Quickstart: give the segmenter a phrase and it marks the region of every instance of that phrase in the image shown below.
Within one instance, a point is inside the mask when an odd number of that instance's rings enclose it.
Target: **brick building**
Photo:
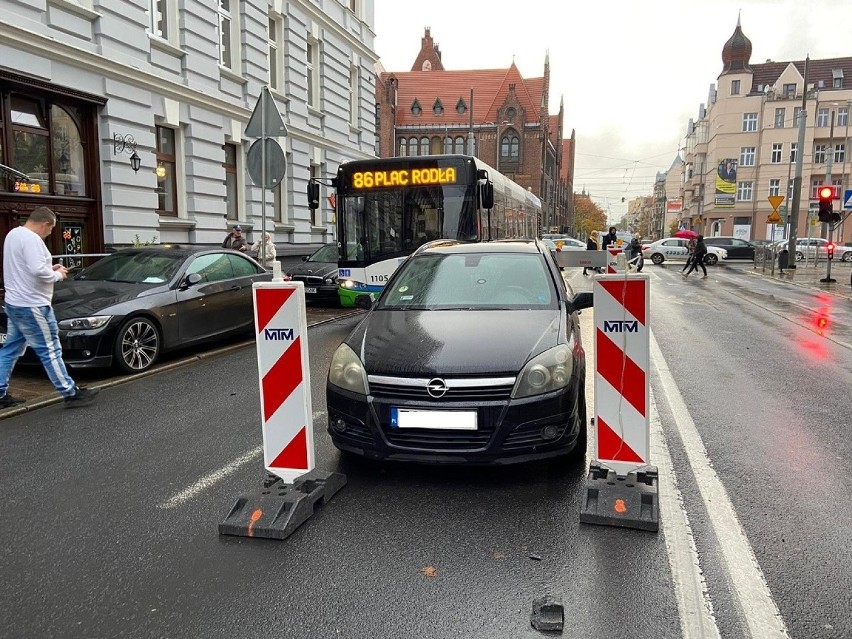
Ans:
[[[539,197],[543,208],[542,226],[571,231],[573,211],[574,132],[564,140],[564,106],[562,102],[557,114],[549,114],[550,72],[549,53],[545,56],[543,77],[523,79],[514,62],[506,69],[452,71],[444,69],[439,48],[427,27],[420,48],[410,71],[377,71],[376,87],[378,154],[383,157],[454,153],[475,155]]]

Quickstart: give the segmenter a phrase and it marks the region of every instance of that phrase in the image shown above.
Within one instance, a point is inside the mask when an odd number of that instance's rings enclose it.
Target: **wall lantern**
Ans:
[[[113,135],[114,147],[114,155],[122,153],[127,153],[131,154],[130,159],[130,165],[134,172],[137,172],[141,166],[141,159],[136,152],[136,142],[131,134],[121,135],[117,133]]]

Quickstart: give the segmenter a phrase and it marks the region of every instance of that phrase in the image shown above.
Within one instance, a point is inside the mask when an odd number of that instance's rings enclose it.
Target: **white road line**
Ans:
[[[157,507],[161,509],[168,509],[180,506],[214,485],[243,466],[261,456],[263,452],[263,446],[261,445],[250,450],[228,464],[204,476]],[[314,421],[327,413],[324,411],[313,412],[312,417]]]
[[[708,512],[708,519],[714,529],[726,567],[750,633],[751,637],[789,637],[788,632],[746,535],[739,523],[733,506],[721,481],[713,469],[704,444],[656,340],[652,333],[651,338],[651,359],[673,416],[700,493]]]
[[[659,478],[658,491],[660,514],[678,608],[682,637],[705,639],[719,638],[720,634],[714,618],[712,605],[702,571],[690,524],[677,483],[676,475],[657,410],[655,397],[651,390],[651,459],[658,469]]]
[[[183,504],[217,483],[243,466],[261,456],[263,451],[262,445],[250,450],[230,463],[215,471],[201,478],[185,489],[176,494],[166,501],[158,505],[158,508],[165,509],[174,508]]]

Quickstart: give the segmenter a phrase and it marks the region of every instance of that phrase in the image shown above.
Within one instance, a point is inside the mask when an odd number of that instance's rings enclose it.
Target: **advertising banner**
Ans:
[[[721,208],[733,208],[736,198],[736,181],[737,159],[728,158],[720,161],[718,166],[715,187],[715,206]]]

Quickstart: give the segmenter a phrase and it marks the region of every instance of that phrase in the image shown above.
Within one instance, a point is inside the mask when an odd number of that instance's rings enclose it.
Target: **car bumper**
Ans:
[[[579,433],[578,406],[577,398],[583,387],[575,377],[566,389],[534,397],[514,400],[433,402],[358,395],[327,384],[328,431],[335,446],[339,449],[374,459],[440,464],[503,464],[518,463],[566,454],[575,447]],[[399,428],[391,426],[390,415],[393,407],[421,410],[476,411],[477,430],[462,430],[419,428]],[[550,438],[545,438],[545,429],[551,427]]]
[[[114,331],[107,326],[107,330],[97,331],[59,331],[59,335],[63,353],[63,359],[68,366],[75,368],[94,368],[111,366],[113,361]]]

